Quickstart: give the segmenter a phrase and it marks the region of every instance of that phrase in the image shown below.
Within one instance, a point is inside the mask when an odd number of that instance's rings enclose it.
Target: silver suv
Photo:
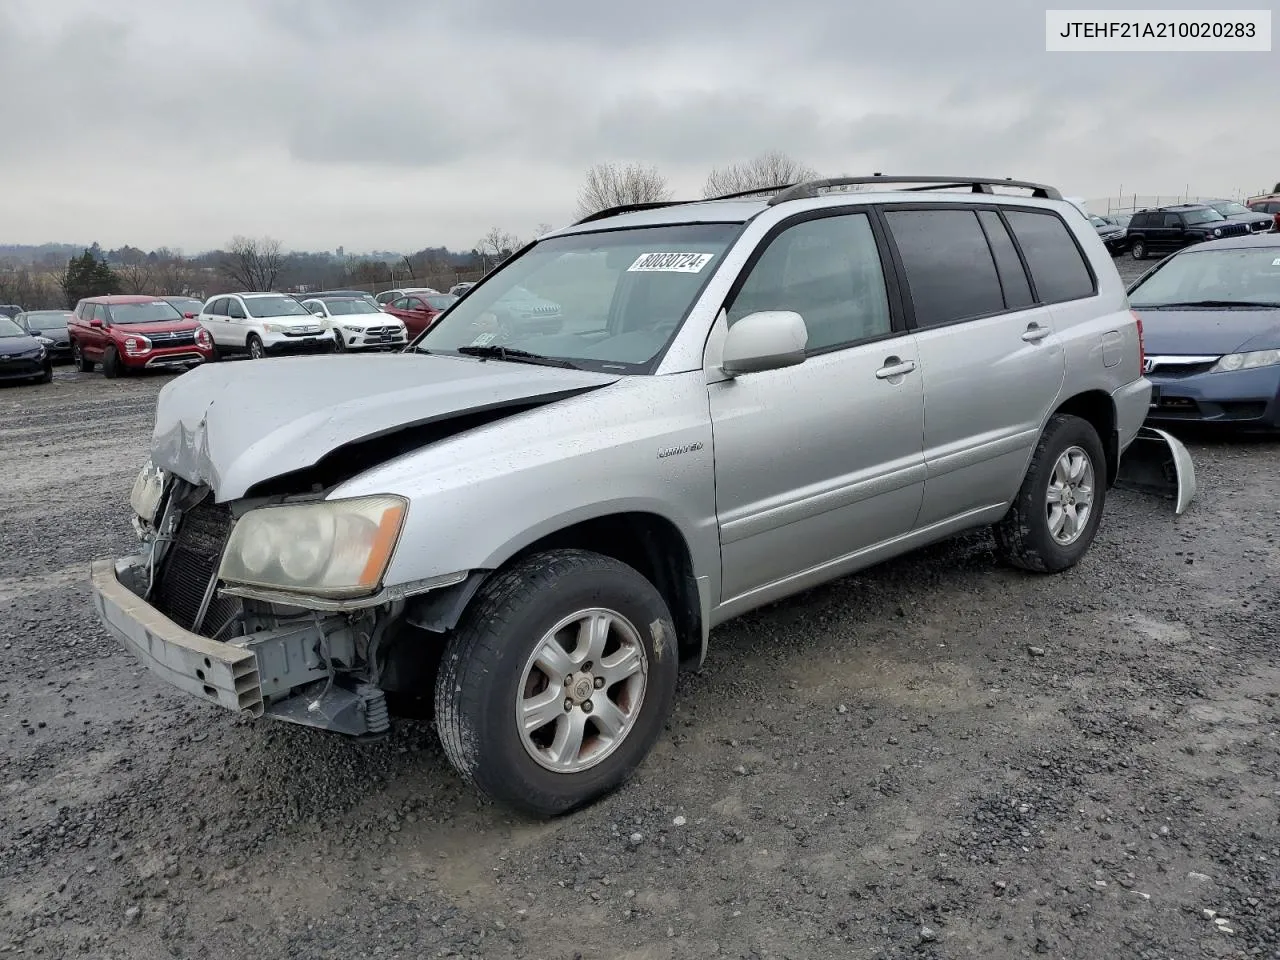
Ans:
[[[620,785],[648,754],[670,715],[679,667],[701,663],[711,628],[749,610],[968,529],[991,525],[1005,560],[1029,571],[1053,573],[1077,564],[1094,539],[1121,454],[1140,432],[1151,390],[1142,373],[1141,332],[1111,258],[1088,219],[1050,187],[1013,181],[881,176],[814,182],[710,201],[613,208],[541,239],[485,278],[402,354],[205,365],[167,384],[159,395],[152,454],[132,490],[139,554],[93,565],[95,602],[107,626],[153,670],[176,687],[234,710],[361,736],[384,733],[398,708],[432,707],[445,752],[461,774],[491,796],[542,816],[566,812]],[[561,306],[554,329],[497,306],[516,287]]]

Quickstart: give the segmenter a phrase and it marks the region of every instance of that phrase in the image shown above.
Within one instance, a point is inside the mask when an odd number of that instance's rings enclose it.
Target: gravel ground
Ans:
[[[127,958],[331,958],[520,957],[571,960],[701,958],[1280,957],[1280,679],[1276,635],[1278,444],[1194,443],[1201,498],[1181,519],[1165,503],[1114,491],[1096,546],[1079,567],[1059,577],[1033,577],[998,567],[985,533],[948,543],[758,612],[716,631],[706,669],[684,679],[668,733],[631,785],[587,811],[550,824],[524,821],[479,801],[448,769],[429,726],[403,722],[387,740],[365,745],[282,724],[244,721],[165,689],[109,640],[94,618],[85,582],[87,560],[128,550],[127,489],[143,457],[160,376],[113,381],[60,368],[53,385],[0,390],[0,956]]]

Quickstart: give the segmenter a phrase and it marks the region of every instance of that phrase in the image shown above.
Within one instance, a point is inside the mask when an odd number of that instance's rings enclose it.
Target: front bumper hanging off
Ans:
[[[340,617],[305,619],[294,626],[259,631],[223,642],[203,637],[180,626],[143,599],[129,585],[141,579],[144,557],[131,557],[119,561],[99,560],[91,565],[92,600],[103,623],[124,647],[159,678],[191,695],[252,718],[267,717],[355,736],[384,734],[390,725],[383,692],[371,684],[335,679],[334,661],[352,663],[355,639],[348,623]]]

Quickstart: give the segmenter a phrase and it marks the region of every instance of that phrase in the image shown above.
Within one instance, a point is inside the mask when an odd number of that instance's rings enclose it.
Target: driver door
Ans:
[[[925,472],[923,456],[923,381],[916,341],[889,298],[885,276],[889,269],[878,228],[864,209],[842,209],[835,215],[803,215],[776,233],[730,295],[725,316],[729,327],[751,313],[775,310],[799,312],[808,330],[807,357],[800,365],[725,378],[716,366],[707,371],[722,377],[708,385],[714,444],[717,509],[722,561],[722,603],[744,610],[856,568],[861,553],[912,530],[923,499]]]

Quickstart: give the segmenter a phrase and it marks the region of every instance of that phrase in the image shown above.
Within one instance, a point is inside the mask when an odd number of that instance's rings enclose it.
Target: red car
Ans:
[[[410,340],[430,327],[441,312],[457,301],[458,297],[447,294],[433,294],[417,293],[404,296],[384,306],[383,311],[396,317],[404,322]]]
[[[116,295],[87,298],[80,300],[68,324],[73,358],[80,371],[90,373],[99,362],[106,377],[113,378],[134,370],[177,367],[188,368],[212,359],[213,343],[209,333],[195,321],[184,317],[174,306],[161,298],[149,296]]]

